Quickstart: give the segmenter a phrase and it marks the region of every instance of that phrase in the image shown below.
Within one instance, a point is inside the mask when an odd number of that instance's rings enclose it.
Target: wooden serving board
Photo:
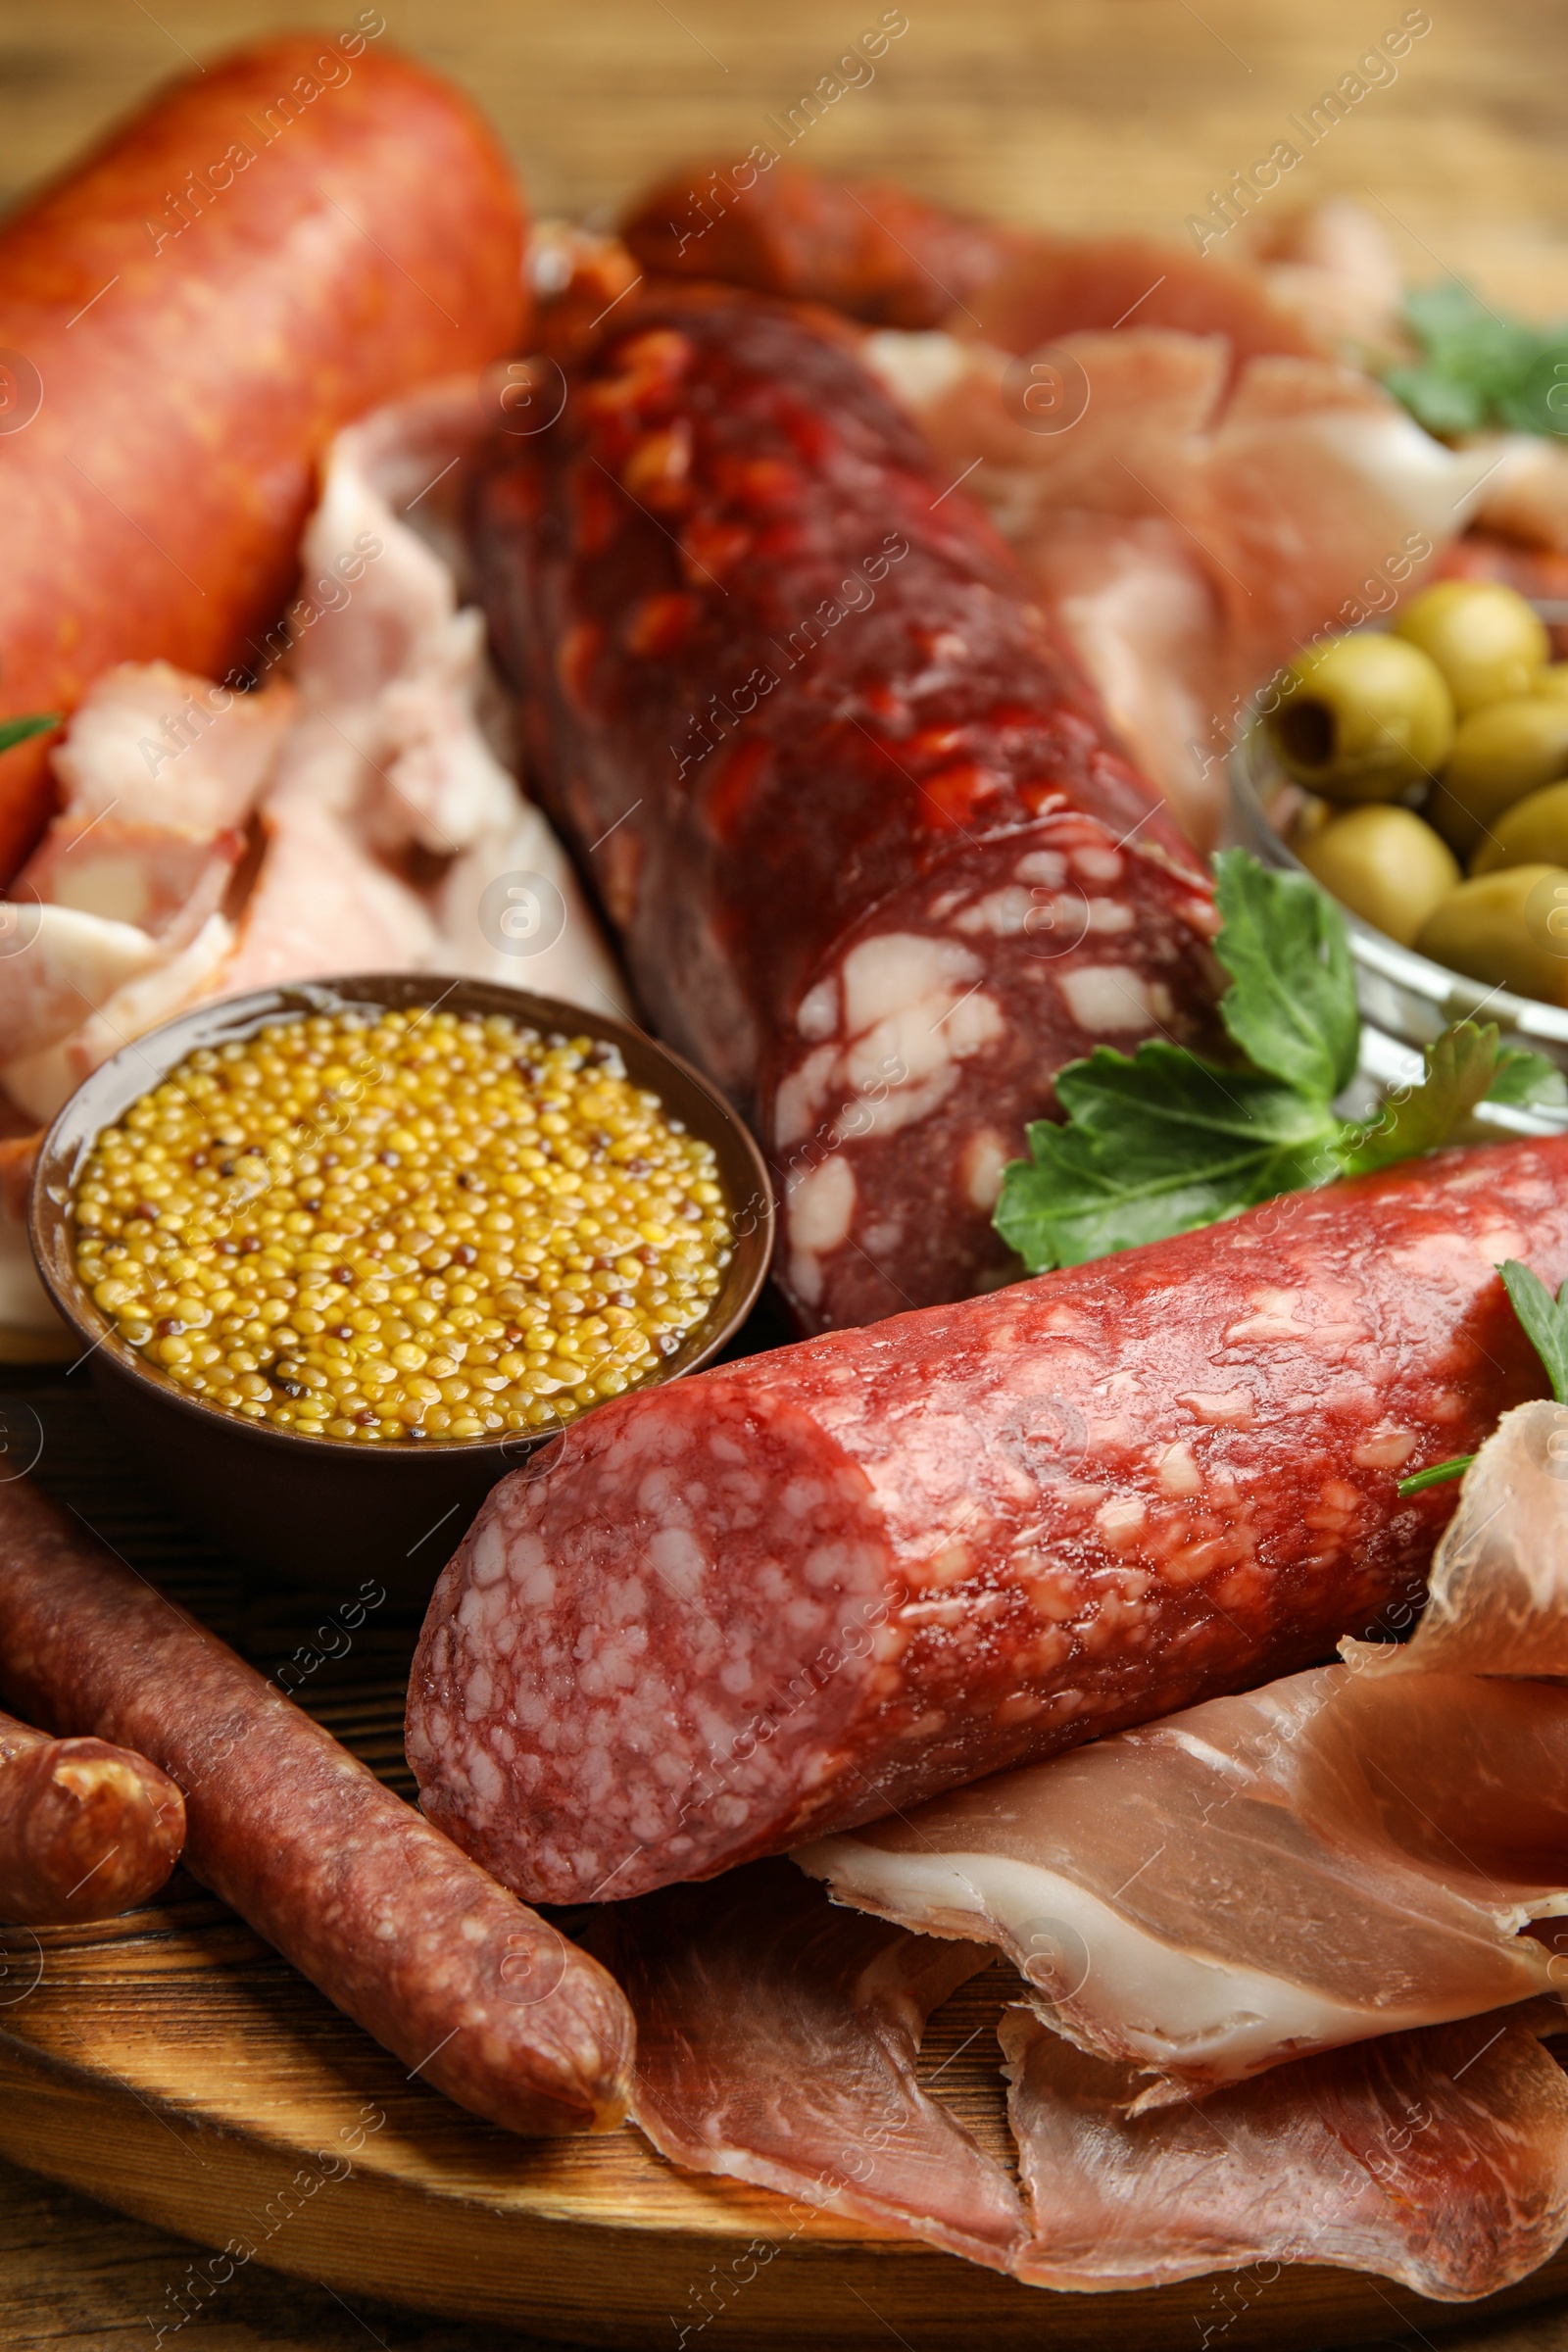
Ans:
[[[531,2143],[473,2120],[416,2080],[326,2002],[227,1909],[179,1872],[158,1903],[115,1922],[74,1931],[0,1931],[0,2154],[217,2250],[208,2275],[218,2289],[249,2260],[359,2295],[455,2317],[520,2326],[545,2338],[608,2346],[728,2348],[796,2345],[950,2347],[960,2326],[999,2346],[1183,2348],[1222,2339],[1228,2352],[1424,2336],[1487,2312],[1542,2300],[1568,2287],[1568,2254],[1487,2306],[1436,2306],[1387,2283],[1318,2267],[1216,2277],[1154,2292],[1073,2297],[1026,2288],[951,2257],[796,2207],[764,2192],[676,2173],[629,2128],[604,2138]],[[17,1434],[36,1423],[38,1477],[120,1551],[272,1672],[345,1595],[270,1590],[185,1536],[136,1481],[78,1383],[10,1373],[0,1412]],[[318,1666],[300,1696],[391,1786],[413,1793],[401,1747],[402,1703],[415,1616],[389,1602],[369,1618],[345,1656]],[[1007,1982],[1000,1969],[964,1987],[933,2022],[922,2072],[995,2154],[1009,2155],[993,2027]],[[13,1445],[0,1469],[23,1466],[32,1448]]]

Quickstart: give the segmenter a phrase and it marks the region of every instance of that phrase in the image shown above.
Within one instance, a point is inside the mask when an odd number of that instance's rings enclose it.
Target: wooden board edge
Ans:
[[[730,2234],[651,2232],[629,2224],[517,2216],[364,2170],[311,2177],[292,2149],[206,2123],[182,2131],[130,2088],[109,2092],[103,2082],[0,2034],[0,2154],[144,2222],[216,2250],[170,2281],[175,2311],[220,2303],[225,2278],[248,2260],[332,2288],[449,2318],[510,2323],[554,2340],[626,2352],[735,2352],[827,2340],[849,2352],[886,2346],[890,2330],[917,2352],[948,2352],[956,2328],[984,2328],[994,2346],[1068,2352],[1191,2352],[1192,2343],[1223,2335],[1227,2352],[1289,2352],[1443,2330],[1549,2299],[1568,2286],[1568,2252],[1516,2285],[1476,2304],[1436,2305],[1385,2281],[1317,2267],[1223,2274],[1167,2289],[1077,2295],[1035,2289],[931,2250],[897,2242],[757,2238],[739,2255]]]

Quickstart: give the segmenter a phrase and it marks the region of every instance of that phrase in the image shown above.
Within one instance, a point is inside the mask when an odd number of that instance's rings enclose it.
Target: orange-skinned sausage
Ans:
[[[318,454],[344,421],[416,384],[479,366],[514,345],[523,328],[523,199],[496,139],[466,100],[380,38],[385,23],[368,8],[349,32],[294,34],[241,49],[173,83],[0,229],[0,512],[6,522],[0,569],[0,719],[44,709],[68,713],[99,671],[120,661],[161,658],[207,675],[245,665],[287,596]],[[38,738],[0,757],[0,886],[14,872],[50,808],[46,743]]]

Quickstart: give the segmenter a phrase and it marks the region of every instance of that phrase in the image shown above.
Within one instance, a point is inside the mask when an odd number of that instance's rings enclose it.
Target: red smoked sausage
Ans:
[[[344,421],[416,384],[482,364],[513,345],[522,326],[520,195],[496,139],[465,98],[383,43],[384,20],[368,8],[348,33],[301,33],[244,48],[172,84],[71,172],[28,202],[0,229],[0,504],[6,535],[0,573],[0,719],[33,710],[69,711],[100,670],[120,661],[161,658],[214,677],[250,664],[289,591],[318,453]],[[37,741],[0,757],[0,885],[14,872],[50,807],[45,748]]]
[[[827,1328],[966,1295],[1007,1255],[989,1222],[1005,1159],[1022,1154],[1026,1121],[1050,1113],[1054,1072],[1101,1040],[1206,1036],[1214,995],[1209,886],[1152,792],[1113,744],[1094,696],[1044,632],[1010,555],[961,490],[937,478],[913,425],[864,368],[850,338],[782,307],[705,287],[677,287],[617,309],[596,347],[568,369],[558,421],[526,438],[497,433],[472,520],[485,605],[502,661],[525,699],[533,764],[556,818],[575,837],[622,939],[642,999],[661,1030],[752,1110],[785,1195],[777,1272],[803,1324]]]
[[[764,147],[738,163],[695,163],[667,175],[638,198],[621,227],[626,246],[647,270],[720,279],[760,292],[828,304],[869,323],[917,330],[943,325],[1014,258],[1021,242],[1020,232],[933,207],[896,184],[843,182],[780,162]]]
[[[662,178],[630,207],[621,231],[626,245],[645,270],[714,278],[761,292],[827,304],[872,325],[913,329],[943,328],[1023,354],[1083,330],[1113,330],[1135,313],[1137,325],[1228,336],[1236,363],[1263,354],[1305,354],[1316,348],[1298,320],[1276,303],[1260,270],[1143,237],[1063,237],[953,213],[893,184],[842,181],[782,162],[763,144],[740,162],[693,164]]]
[[[519,2133],[612,2130],[624,2114],[635,2027],[622,1994],[599,1965],[501,1888],[300,1709],[22,1479],[0,1487],[0,1689],[40,1720],[83,1722],[157,1758],[184,1790],[188,1822],[187,1866],[342,2009],[423,2080],[474,2112]]]
[[[1477,1446],[1503,1411],[1545,1385],[1494,1266],[1518,1255],[1555,1288],[1568,1273],[1568,1137],[1456,1153],[1267,1204],[1230,1222],[958,1303],[826,1337],[609,1403],[496,1489],[435,1591],[411,1681],[407,1745],[428,1816],[518,1891],[555,1900],[626,1895],[784,1848],[911,1804],[936,1791],[1307,1665],[1348,1631],[1370,1637],[1410,1624],[1453,1485],[1398,1499],[1400,1477]]]
[[[179,1790],[165,1773],[141,1755],[94,1738],[54,1739],[0,1713],[0,1919],[31,1925],[53,1925],[111,1918],[146,1900],[165,1884],[179,1857],[184,1835],[184,1806]]]

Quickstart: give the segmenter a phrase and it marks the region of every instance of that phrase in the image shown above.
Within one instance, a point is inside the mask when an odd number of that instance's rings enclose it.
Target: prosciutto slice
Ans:
[[[839,1898],[930,1933],[993,1939],[1030,1979],[1040,2016],[1087,2051],[1141,2073],[1140,2110],[1251,2075],[1305,2052],[1479,2014],[1548,1987],[1563,1967],[1525,1927],[1568,1912],[1568,1690],[1536,1676],[1568,1675],[1568,1515],[1562,1508],[1568,1407],[1535,1402],[1508,1413],[1477,1458],[1434,1566],[1430,1617],[1409,1648],[1354,1642],[1346,1659],[948,1793],[910,1813],[805,1848],[796,1858]]]
[[[913,413],[944,466],[988,506],[1101,691],[1112,718],[1149,758],[1178,820],[1198,848],[1212,849],[1223,812],[1223,752],[1252,692],[1316,634],[1390,609],[1475,508],[1494,458],[1480,449],[1450,451],[1433,439],[1367,374],[1328,358],[1279,347],[1247,352],[1224,331],[1158,321],[1152,302],[1115,327],[1086,315],[1032,347],[1020,339],[1022,313],[986,341],[883,330],[867,338],[868,359]],[[1129,573],[1148,567],[1147,596],[1163,614],[1152,640]],[[1149,714],[1179,712],[1189,697],[1199,708],[1173,736]],[[1108,573],[1117,581],[1120,617],[1110,616],[1099,589]],[[1162,527],[1143,552],[1127,526],[1137,520]]]
[[[685,2169],[743,2180],[828,2210],[917,2237],[993,2268],[1006,2269],[1026,2235],[1018,2194],[1006,2173],[916,2081],[915,2060],[928,2016],[961,1984],[991,1962],[989,1949],[911,1935],[833,1907],[784,1862],[762,1862],[700,1886],[677,1887],[609,1911],[595,1924],[594,1944],[629,1995],[639,2028],[632,2117],[660,2152]]]
[[[1147,2286],[1251,2264],[1321,2263],[1383,2274],[1440,2301],[1473,2300],[1522,2278],[1554,2251],[1568,2230],[1568,2086],[1544,2041],[1568,2026],[1555,1996],[1307,2058],[1158,2113],[1139,2113],[1137,2071],[1079,2050],[1025,2008],[1006,2006],[998,2028],[1028,2212],[1007,2172],[958,2123],[940,2065],[922,2088],[915,2061],[929,2014],[988,1960],[984,1948],[914,1936],[833,1908],[786,1864],[766,1862],[605,1910],[593,1927],[594,1947],[614,1969],[636,2012],[639,2048],[631,2113],[658,2150],[685,2170],[745,2180],[793,2199],[795,2208],[833,2212],[961,2255],[1032,2284],[1079,2292]]]
[[[1077,2050],[1022,2008],[1009,2008],[1000,2029],[1010,2083],[1009,2110],[1031,2212],[1032,2235],[1014,2261],[1018,2276],[1035,2284],[1083,2290],[1155,2285],[1252,2263],[1310,2262],[1383,2275],[1440,2302],[1474,2300],[1525,2277],[1557,2249],[1568,2230],[1568,2082],[1542,2040],[1568,2025],[1555,1998],[1304,2059],[1197,2103],[1149,2116],[1128,2112],[1128,2070]]]

